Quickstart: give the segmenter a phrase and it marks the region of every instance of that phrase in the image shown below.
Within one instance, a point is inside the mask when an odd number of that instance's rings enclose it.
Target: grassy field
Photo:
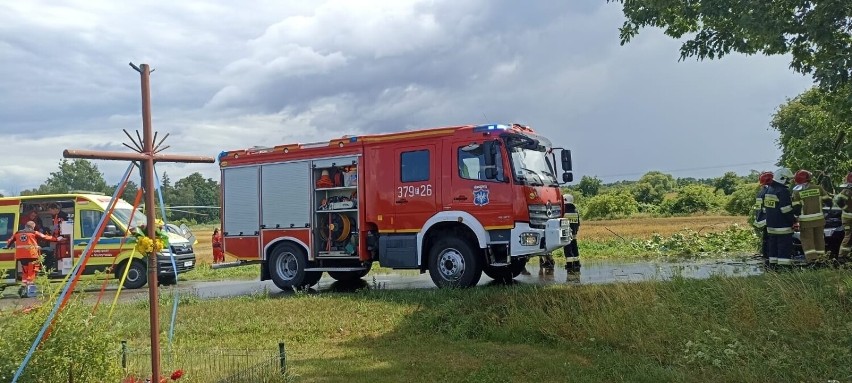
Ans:
[[[636,218],[615,220],[583,221],[578,238],[581,255],[584,259],[619,259],[646,258],[661,255],[673,256],[692,255],[703,246],[708,245],[697,241],[701,235],[718,234],[735,225],[747,227],[746,217],[736,216],[690,216],[692,217]],[[212,250],[211,239],[213,226],[199,226],[192,229],[198,241],[195,247],[198,265],[193,272],[182,275],[180,280],[254,279],[259,277],[259,266],[254,265],[214,270],[210,267],[212,263]],[[719,241],[736,242],[731,249],[741,253],[752,253],[754,248],[746,239],[722,237]],[[711,246],[706,252],[712,256],[720,256],[725,249],[724,244]],[[374,266],[372,274],[401,273],[390,269]],[[660,247],[676,248],[681,249],[669,254],[662,254]],[[653,239],[656,234],[661,242],[650,246],[645,242]],[[558,250],[554,253],[557,261],[561,263],[562,251]],[[685,236],[681,234],[685,230],[691,230],[693,234]],[[226,261],[232,261],[236,259],[226,255]],[[673,241],[665,241],[673,237]]]
[[[605,285],[534,287],[488,287],[466,290],[363,291],[345,295],[298,295],[285,299],[254,296],[224,300],[202,301],[187,298],[180,307],[175,347],[188,349],[263,348],[274,350],[278,341],[287,343],[289,369],[295,381],[306,382],[461,382],[568,381],[589,382],[612,381],[655,382],[661,381],[712,382],[852,381],[852,278],[848,273],[832,271],[775,274],[746,278],[676,279],[672,281]],[[125,304],[117,313],[116,326],[134,346],[144,347],[148,330],[145,304]],[[167,323],[168,300],[163,302],[163,324]]]

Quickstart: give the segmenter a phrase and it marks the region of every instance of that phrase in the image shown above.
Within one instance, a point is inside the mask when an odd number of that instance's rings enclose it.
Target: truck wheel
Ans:
[[[495,267],[487,265],[483,268],[483,272],[489,277],[498,281],[507,282],[519,276],[523,270],[526,264],[526,260],[522,261],[517,261],[513,260],[509,266]]]
[[[147,267],[140,259],[131,259],[131,263],[124,282],[124,287],[128,289],[137,289],[143,287],[147,282]],[[115,274],[116,278],[120,280],[124,272],[126,266],[123,261],[116,269]]]
[[[304,270],[308,264],[308,260],[304,250],[292,244],[286,243],[276,248],[269,260],[269,269],[270,275],[274,283],[279,289],[284,290],[300,289],[314,285],[318,282],[323,272],[309,272]]]
[[[359,271],[349,272],[331,271],[327,272],[329,276],[337,281],[344,282],[349,282],[357,280],[362,278],[366,276],[370,271],[372,264],[370,264],[365,270]]]
[[[475,251],[468,242],[460,238],[451,236],[440,239],[432,246],[429,252],[429,272],[434,283],[439,287],[468,287],[475,286],[481,277],[482,271],[482,261],[479,252]]]

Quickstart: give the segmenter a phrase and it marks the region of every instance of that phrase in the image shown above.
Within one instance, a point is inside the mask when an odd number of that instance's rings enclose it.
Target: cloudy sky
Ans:
[[[141,130],[140,77],[127,63],[146,63],[156,70],[151,76],[154,129],[168,134],[169,153],[215,156],[218,152],[253,146],[324,140],[346,134],[363,134],[472,123],[513,122],[527,124],[573,152],[576,176],[595,175],[607,181],[635,179],[648,170],[664,170],[679,176],[712,177],[726,172],[771,168],[779,153],[769,121],[776,107],[810,86],[811,80],[788,70],[788,57],[731,56],[718,61],[678,61],[679,43],[650,28],[627,46],[619,46],[618,28],[623,22],[620,6],[600,0],[519,2],[507,0],[272,1],[236,2],[160,1],[134,2],[82,1],[6,1],[0,6],[0,129],[5,145],[0,156],[0,193],[8,195],[40,185],[57,167],[65,148],[124,150],[122,129]],[[196,171],[218,180],[216,164],[159,164],[175,180]],[[127,164],[97,160],[109,183],[116,183]]]

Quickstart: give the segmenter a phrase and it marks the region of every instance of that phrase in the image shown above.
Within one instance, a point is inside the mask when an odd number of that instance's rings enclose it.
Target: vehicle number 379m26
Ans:
[[[425,196],[432,196],[432,185],[426,184],[427,185],[411,186],[402,186],[398,187],[398,198],[406,197]]]

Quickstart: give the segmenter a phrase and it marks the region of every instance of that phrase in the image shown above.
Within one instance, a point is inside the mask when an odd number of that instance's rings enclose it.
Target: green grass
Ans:
[[[298,294],[281,299],[257,295],[230,299],[202,301],[189,297],[181,299],[175,347],[191,349],[218,348],[262,348],[274,350],[278,341],[287,343],[289,367],[296,381],[312,382],[437,381],[491,382],[528,381],[556,382],[571,381],[714,381],[758,382],[852,380],[852,278],[846,271],[822,271],[774,274],[745,278],[715,277],[701,281],[676,278],[672,281],[606,285],[483,287],[466,290],[370,290],[347,294],[320,295]],[[148,329],[146,304],[126,304],[117,310],[116,330],[134,346],[145,347]],[[163,297],[162,323],[167,327],[169,298]]]

